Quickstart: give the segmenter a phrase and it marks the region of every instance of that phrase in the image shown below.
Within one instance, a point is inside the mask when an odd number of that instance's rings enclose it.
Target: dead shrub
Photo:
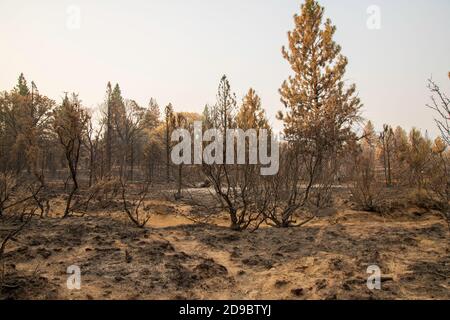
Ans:
[[[428,210],[441,210],[442,208],[442,203],[435,198],[430,192],[424,189],[420,190],[414,189],[416,190],[413,190],[409,193],[410,203],[417,206],[417,207]]]
[[[120,179],[116,178],[105,178],[100,180],[89,189],[88,194],[88,199],[90,198],[94,200],[99,204],[101,208],[105,209],[112,203],[119,193],[121,189]]]
[[[350,184],[351,200],[356,203],[359,209],[366,211],[370,211],[377,212],[381,211],[382,196],[383,188],[382,184],[377,179],[375,168],[375,161],[372,153],[368,152],[364,152],[357,156],[356,156],[353,169],[352,180]]]
[[[2,222],[2,226],[9,226],[0,228],[0,290],[5,286],[6,276],[6,270],[4,258],[4,254],[6,250],[8,243],[15,238],[18,234],[22,232],[24,228],[28,225],[38,208],[35,202],[28,204],[29,201],[25,201],[20,203],[20,205],[16,206],[14,212],[7,217],[5,216],[0,216],[0,221]]]
[[[129,190],[129,186],[126,181],[122,179],[120,180],[121,186],[121,194],[123,210],[127,215],[131,222],[138,227],[141,228],[145,227],[145,226],[151,217],[148,206],[144,206],[144,202],[147,198],[149,190],[150,183],[147,182],[141,185],[138,194],[134,196],[129,194],[126,190]]]

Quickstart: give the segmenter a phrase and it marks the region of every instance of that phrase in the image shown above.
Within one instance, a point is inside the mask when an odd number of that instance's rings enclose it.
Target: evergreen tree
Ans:
[[[157,102],[154,98],[151,98],[146,111],[145,115],[144,124],[146,128],[151,130],[156,128],[159,124],[161,115],[159,106]]]
[[[373,125],[371,121],[369,120],[366,124],[363,130],[363,134],[362,145],[365,147],[371,148],[375,147],[376,142],[377,138],[375,130]]]
[[[358,114],[360,106],[360,101],[356,96],[356,88],[354,84],[346,88],[344,81],[344,76],[348,60],[341,54],[341,47],[332,40],[336,29],[329,19],[323,22],[324,9],[315,0],[307,0],[302,6],[300,15],[294,15],[295,28],[288,33],[289,46],[282,49],[283,56],[289,63],[295,74],[282,84],[280,91],[281,99],[286,108],[285,114],[280,113],[281,118],[284,119],[284,132],[287,140],[292,141],[303,142],[310,151],[320,155],[324,149],[333,149],[343,144],[351,135],[351,127]]]
[[[248,92],[244,98],[236,118],[237,124],[238,127],[244,130],[249,129],[253,129],[257,130],[261,128],[269,129],[269,125],[264,110],[261,106],[261,99],[256,93],[254,89],[250,88]]]
[[[165,138],[166,160],[166,178],[168,183],[170,180],[170,163],[171,141],[171,131],[173,127],[172,123],[174,119],[174,114],[173,107],[171,103],[169,103],[165,108],[164,112],[165,116]]]
[[[106,116],[106,141],[105,145],[106,151],[105,149],[106,159],[106,171],[108,176],[111,172],[111,168],[112,164],[111,160],[112,156],[112,137],[113,125],[112,116],[113,112],[112,107],[112,89],[111,84],[109,81],[107,85],[106,98],[106,109],[107,107]]]
[[[315,0],[306,0],[301,7],[301,13],[294,16],[295,28],[288,33],[289,46],[282,48],[283,56],[289,63],[294,73],[282,85],[279,91],[281,95],[281,100],[285,107],[285,113],[279,111],[278,118],[284,120],[284,134],[292,151],[302,157],[293,157],[299,160],[305,168],[301,171],[305,174],[306,184],[304,199],[309,199],[314,206],[328,205],[331,200],[331,186],[334,179],[339,179],[337,175],[339,167],[339,154],[343,152],[343,148],[353,144],[356,138],[351,128],[358,117],[358,112],[361,106],[360,101],[356,95],[356,89],[355,84],[347,87],[344,82],[344,77],[347,64],[347,60],[341,53],[341,47],[333,41],[333,37],[336,30],[329,19],[323,21],[324,9]]]
[[[21,96],[27,96],[30,92],[28,87],[27,82],[23,74],[24,73],[21,73],[18,79],[18,83],[17,84],[16,89]]]
[[[219,83],[216,106],[215,104],[212,111],[212,115],[214,126],[224,131],[224,133],[226,129],[234,127],[235,123],[236,101],[236,95],[231,90],[229,81],[225,75],[223,75]]]
[[[383,164],[386,184],[388,187],[392,185],[391,161],[392,155],[392,150],[394,146],[394,132],[391,126],[385,124],[383,126],[383,130],[380,134],[380,139],[381,155],[383,160]]]

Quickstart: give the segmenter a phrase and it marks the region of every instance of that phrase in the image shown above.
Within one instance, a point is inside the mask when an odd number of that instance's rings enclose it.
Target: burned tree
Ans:
[[[256,210],[261,213],[268,225],[283,228],[295,226],[300,226],[306,222],[298,223],[295,217],[305,206],[308,199],[308,188],[305,190],[300,182],[302,174],[304,174],[304,168],[298,150],[294,149],[294,146],[287,144],[283,144],[281,149],[279,161],[280,170],[277,175],[269,176],[265,177],[261,176],[257,178],[257,182],[252,185],[252,192]]]
[[[394,132],[391,126],[384,124],[383,127],[383,131],[381,132],[379,137],[382,157],[383,161],[383,165],[386,185],[388,187],[392,186],[392,172],[391,168],[393,148],[394,138]]]
[[[242,142],[245,147],[245,159],[244,163],[231,162],[236,164],[230,164],[226,160],[231,153],[234,159],[236,150],[227,150],[227,147],[235,148],[235,146],[227,146],[228,130],[236,128],[236,98],[230,87],[228,79],[223,75],[219,85],[216,104],[211,109],[207,108],[204,113],[206,128],[215,128],[216,136],[206,137],[214,142],[204,149],[209,160],[203,162],[203,171],[214,189],[219,202],[228,213],[230,218],[230,229],[238,231],[250,228],[257,229],[264,219],[261,212],[256,210],[252,192],[253,187],[260,173],[260,165],[251,163],[248,158],[250,144],[255,142],[249,141],[249,147],[247,148],[245,135]],[[260,100],[252,90],[244,100],[243,106],[237,115],[241,125],[255,129],[254,125],[268,125],[260,106]],[[247,110],[254,110],[249,117]],[[232,136],[233,143],[236,136]]]
[[[351,128],[357,118],[361,104],[356,94],[356,89],[355,85],[346,86],[344,80],[345,72],[348,61],[341,53],[341,47],[332,40],[336,29],[329,19],[323,22],[324,9],[315,0],[307,0],[301,7],[301,14],[294,16],[295,28],[288,33],[289,47],[282,50],[284,58],[288,61],[294,73],[282,85],[280,90],[281,98],[286,110],[279,113],[279,118],[284,120],[284,135],[287,142],[295,150],[301,154],[300,160],[305,171],[301,180],[306,185],[305,196],[313,206],[326,206],[330,199],[330,191],[337,172],[339,155],[343,153],[344,147],[356,138]]]
[[[120,180],[122,206],[123,210],[127,215],[130,221],[137,227],[142,228],[147,224],[151,217],[148,207],[145,207],[144,201],[147,199],[149,191],[150,183],[146,182],[140,186],[140,189],[136,195],[130,195],[130,186],[127,181],[123,176]]]
[[[174,119],[173,114],[174,113],[172,104],[169,103],[165,108],[164,113],[165,135],[165,140],[166,162],[166,178],[167,182],[170,182],[170,161],[171,143],[170,136],[171,138],[171,133],[173,129],[173,123]]]
[[[144,113],[145,110],[141,107],[133,100],[124,100],[124,113],[118,113],[114,119],[114,127],[119,139],[121,148],[118,152],[120,155],[120,167],[124,169],[128,178],[133,181],[134,166],[135,164],[135,155],[134,151],[137,140],[143,129]]]
[[[53,116],[53,128],[58,137],[65,156],[67,166],[69,170],[72,183],[71,191],[69,192],[63,217],[68,217],[72,209],[71,205],[73,197],[79,188],[78,179],[78,167],[80,156],[80,152],[83,141],[83,133],[85,132],[87,123],[89,118],[86,112],[81,105],[81,102],[76,94],[72,94],[70,98],[66,95],[63,100],[61,105],[55,109]]]
[[[437,126],[440,131],[442,138],[449,146],[450,144],[450,99],[431,78],[428,81],[428,88],[432,94],[431,98],[432,102],[431,104],[427,104],[427,108],[428,107],[433,110],[437,113],[439,117],[435,119]],[[449,73],[449,79],[450,77],[450,71]]]
[[[97,169],[98,165],[97,162],[99,159],[99,153],[100,139],[102,134],[103,128],[103,124],[101,124],[99,128],[95,129],[93,120],[91,114],[88,118],[85,130],[84,139],[82,139],[83,143],[86,148],[89,155],[89,188],[97,181]]]

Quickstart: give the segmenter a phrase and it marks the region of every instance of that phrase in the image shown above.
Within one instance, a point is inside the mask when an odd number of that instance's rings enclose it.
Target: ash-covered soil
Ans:
[[[413,212],[385,218],[372,213],[344,210],[331,217],[320,217],[299,228],[283,229],[264,227],[254,232],[235,232],[228,229],[224,223],[196,224],[172,212],[154,215],[146,228],[140,229],[133,226],[120,214],[93,213],[83,217],[59,218],[34,218],[23,232],[8,245],[5,255],[5,279],[0,294],[1,299],[450,299],[450,238],[448,228],[439,215],[431,213],[419,214]],[[383,273],[381,290],[369,290],[366,283],[368,276],[367,267],[371,265],[378,265]],[[67,289],[67,267],[77,265],[81,270],[81,290]]]

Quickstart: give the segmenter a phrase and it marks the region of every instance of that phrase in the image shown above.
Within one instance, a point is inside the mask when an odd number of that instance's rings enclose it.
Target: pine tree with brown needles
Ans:
[[[284,132],[287,140],[305,143],[312,153],[324,148],[334,149],[344,143],[351,135],[351,126],[356,119],[361,105],[356,93],[356,85],[345,86],[344,77],[348,59],[341,54],[341,47],[334,42],[333,38],[336,28],[328,18],[323,24],[324,9],[315,0],[307,0],[302,6],[300,15],[294,15],[295,28],[288,33],[289,46],[282,49],[283,56],[289,63],[295,74],[282,84],[280,91],[281,99],[286,108],[285,114],[279,113],[280,117],[284,120]]]
[[[314,207],[327,206],[331,200],[331,186],[336,178],[338,181],[339,154],[345,152],[345,147],[352,145],[356,138],[351,128],[358,118],[358,114],[361,104],[356,94],[356,85],[347,86],[344,81],[347,59],[341,53],[341,47],[332,40],[336,29],[328,18],[324,23],[324,9],[315,0],[307,0],[302,6],[300,14],[294,16],[295,28],[288,33],[289,46],[282,49],[283,56],[289,63],[294,73],[280,87],[281,100],[285,106],[285,112],[278,112],[279,119],[284,120],[284,135],[289,144],[290,150],[301,157],[293,157],[302,163],[297,167],[304,166],[304,177],[300,178],[305,181],[307,187],[303,195],[304,202],[309,201]]]
[[[236,117],[237,127],[245,130],[248,129],[269,129],[268,121],[266,117],[265,112],[261,105],[261,100],[254,89],[250,88],[248,92],[243,99],[242,105],[241,106]]]

